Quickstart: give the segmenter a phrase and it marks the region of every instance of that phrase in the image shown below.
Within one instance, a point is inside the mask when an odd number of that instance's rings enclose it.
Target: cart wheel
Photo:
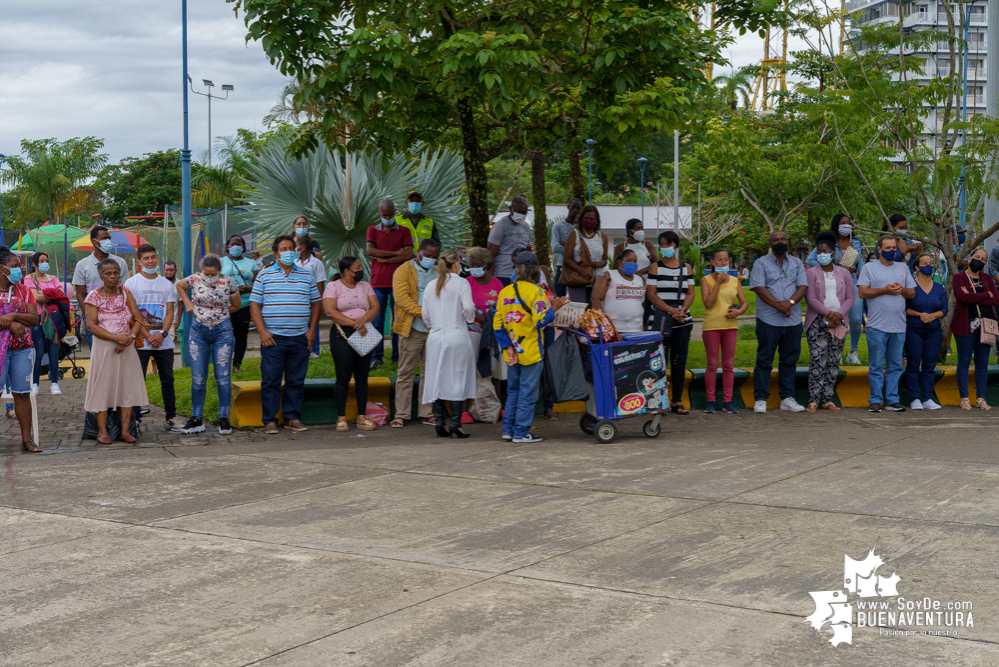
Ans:
[[[645,436],[651,438],[655,438],[659,436],[661,428],[659,424],[655,424],[655,420],[649,420],[644,423],[643,428],[643,432]]]
[[[603,420],[598,422],[594,430],[594,434],[598,442],[605,444],[611,443],[615,440],[617,433],[617,428],[615,422],[608,420]]]
[[[582,415],[579,421],[579,425],[582,431],[587,435],[593,435],[597,420],[594,416],[587,414]]]
[[[86,372],[84,368],[80,367],[74,367],[72,372],[72,376],[76,379],[81,379],[85,376]]]

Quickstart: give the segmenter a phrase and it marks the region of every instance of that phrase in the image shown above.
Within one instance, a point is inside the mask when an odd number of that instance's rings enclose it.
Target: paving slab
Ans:
[[[16,469],[7,478],[14,481],[6,491],[0,491],[0,506],[18,507],[87,517],[140,523],[235,505],[260,499],[348,482],[381,473],[370,469],[320,465],[249,457],[225,456],[206,459],[182,459],[170,456],[155,460],[109,460],[98,462],[81,461],[75,464],[46,468],[37,464]],[[16,487],[16,498],[10,491]]]
[[[361,443],[356,440],[344,442],[333,442],[323,448],[297,449],[284,449],[255,452],[255,456],[286,460],[379,468],[393,470],[407,470],[442,462],[456,460],[495,451],[510,451],[516,446],[504,442],[498,437],[492,441],[477,440],[473,443],[462,441],[445,442],[441,444],[402,437],[392,438],[386,436],[378,439],[370,438]]]
[[[500,572],[523,566],[702,506],[702,502],[609,493],[595,493],[530,485],[488,482],[403,473],[393,473],[351,483],[171,520],[157,524],[199,532],[435,564]]]
[[[143,527],[124,527],[117,531],[32,550],[30,562],[15,556],[0,558],[0,577],[3,599],[0,610],[0,663],[19,667],[85,665],[242,665],[481,581],[484,575],[453,569],[270,545]]]
[[[898,593],[909,600],[926,596],[943,601],[972,601],[977,626],[961,632],[962,637],[999,643],[999,605],[994,596],[997,574],[993,563],[999,554],[999,529],[957,524],[933,523],[720,503],[512,572],[527,577],[768,611],[804,618],[816,610],[808,592],[843,589],[844,555],[862,561],[874,545],[885,563],[876,573],[886,577],[899,574]]]
[[[38,513],[26,510],[0,507],[0,557],[22,552],[52,544],[62,543],[96,533],[104,533],[121,529],[120,525],[103,521],[71,517],[55,514]],[[23,562],[32,563],[32,556],[26,556]]]
[[[490,665],[509,667],[705,666],[710,665],[768,666],[910,665],[994,665],[999,658],[999,647],[961,639],[918,637],[884,639],[871,630],[855,632],[854,645],[834,648],[824,643],[832,633],[827,628],[822,635],[786,615],[556,584],[532,582],[501,576],[264,660],[261,667],[312,667],[316,665],[407,665],[419,667]]]

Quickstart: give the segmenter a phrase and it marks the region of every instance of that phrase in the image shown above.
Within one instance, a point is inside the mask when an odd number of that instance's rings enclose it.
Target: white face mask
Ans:
[[[638,230],[634,231],[632,235],[635,240],[641,242],[645,240],[645,235],[644,230]]]
[[[521,213],[511,213],[510,216],[512,220],[516,223],[522,223],[526,221],[528,215]]]

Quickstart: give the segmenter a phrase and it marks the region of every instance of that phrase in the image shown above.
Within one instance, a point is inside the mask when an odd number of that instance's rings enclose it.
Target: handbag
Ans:
[[[992,346],[996,345],[997,336],[999,336],[999,322],[992,318],[982,317],[980,320],[980,342],[987,345]]]
[[[366,326],[368,332],[364,335],[357,331],[348,337],[344,332],[340,325],[336,324],[340,334],[344,337],[349,345],[361,356],[365,356],[370,353],[382,339],[382,335],[369,323]]]
[[[593,284],[594,278],[592,271],[592,267],[588,267],[590,271],[589,275],[578,271],[570,266],[563,260],[562,270],[559,283],[567,287],[585,287]],[[591,262],[592,258],[588,247],[583,241],[580,235],[577,232],[576,240],[580,248],[580,262],[585,263]],[[603,239],[603,233],[599,231],[602,239]]]

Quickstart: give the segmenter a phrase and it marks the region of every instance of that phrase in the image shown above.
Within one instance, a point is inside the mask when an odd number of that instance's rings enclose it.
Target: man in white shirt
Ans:
[[[121,278],[125,278],[129,276],[128,266],[124,259],[111,253],[115,245],[111,238],[111,233],[106,227],[96,226],[90,230],[90,240],[94,249],[92,254],[80,260],[77,264],[74,273],[73,281],[78,307],[77,311],[82,317],[84,301],[89,293],[103,285],[98,269],[100,262],[109,258],[114,259],[119,266]],[[88,349],[92,349],[92,336],[87,330]]]
[[[295,259],[295,265],[311,273],[320,295],[323,294],[327,277],[325,266],[321,260],[316,257],[313,250],[316,245],[314,241],[309,235],[296,237],[296,248],[299,253],[299,259]],[[310,358],[319,358],[320,342],[320,336],[316,336]]]
[[[166,415],[166,429],[170,430],[183,427],[187,420],[176,414],[174,379],[174,355],[175,343],[170,332],[174,321],[177,298],[176,288],[173,283],[159,274],[159,260],[156,248],[148,243],[138,246],[137,256],[141,271],[124,282],[125,287],[133,294],[137,307],[152,335],[143,341],[143,345],[138,351],[144,377],[147,371],[150,358],[154,360],[161,387]]]

